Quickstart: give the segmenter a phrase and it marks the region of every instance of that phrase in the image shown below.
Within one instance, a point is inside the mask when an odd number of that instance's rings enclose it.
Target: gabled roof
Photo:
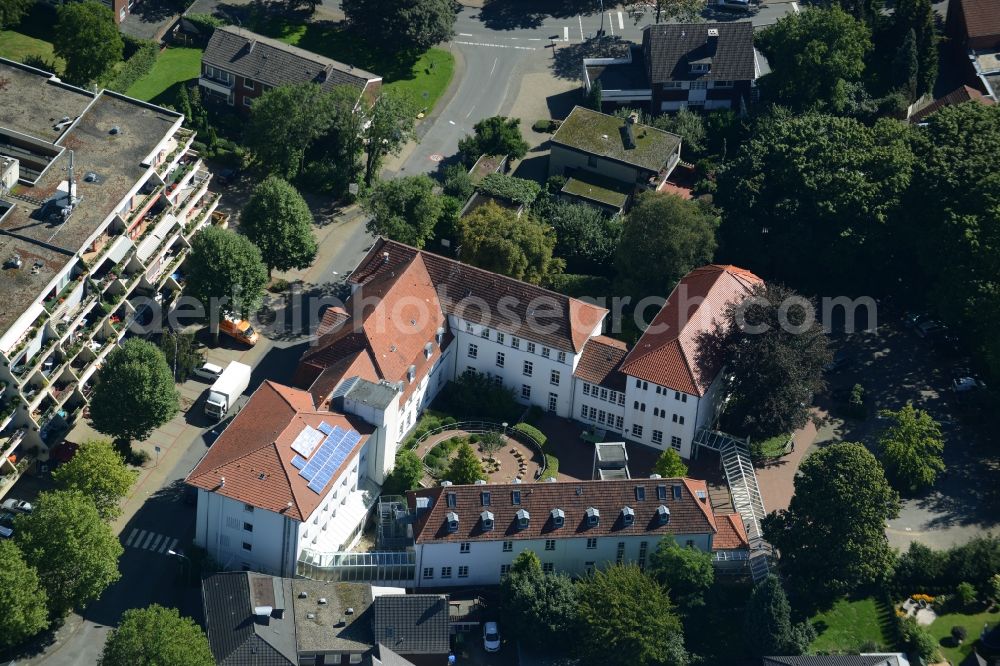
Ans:
[[[444,595],[423,594],[377,595],[373,605],[373,629],[375,642],[389,646],[396,654],[415,655],[419,654],[440,655],[448,653],[450,632],[448,598]]]
[[[719,368],[699,359],[699,334],[712,331],[717,323],[721,322],[728,305],[742,300],[748,296],[755,285],[763,283],[761,279],[750,271],[729,265],[707,265],[690,272],[678,283],[659,312],[622,363],[620,369],[624,374],[692,395],[703,396],[712,382]]]
[[[707,487],[704,481],[685,478],[668,479],[632,479],[593,481],[447,486],[408,492],[407,498],[411,511],[416,509],[416,498],[429,498],[431,507],[419,513],[414,524],[415,543],[585,537],[616,535],[682,535],[713,534],[717,532],[716,518],[707,502]],[[483,530],[480,514],[486,508],[494,514],[494,529]],[[597,526],[587,525],[586,512],[592,508],[597,509],[601,518]],[[553,524],[551,513],[555,508],[564,511],[565,522],[561,528]],[[661,504],[668,508],[670,518],[666,525],[660,524],[656,511]],[[530,517],[528,527],[521,529],[517,523],[517,511],[527,511]],[[626,526],[621,513],[626,506],[635,512],[634,524]],[[459,517],[457,530],[449,531],[446,516],[451,511]],[[490,505],[483,507],[482,492],[490,492]],[[637,499],[637,486],[643,488],[644,500]],[[520,497],[519,505],[512,502],[515,491]],[[660,499],[660,492],[665,493],[665,499]],[[454,498],[449,506],[449,494]],[[706,502],[698,498],[704,494]]]
[[[901,658],[903,653],[886,653],[882,654],[852,655],[808,656],[788,656],[764,657],[762,666],[907,666],[908,662]]]
[[[915,123],[920,122],[935,112],[946,106],[959,104],[970,101],[974,101],[988,105],[993,105],[994,101],[978,90],[967,85],[963,85],[942,97],[934,100],[930,103],[916,111],[909,117],[909,121]]]
[[[1000,5],[994,0],[954,0],[960,3],[966,35],[970,38],[1000,36]]]
[[[369,81],[379,81],[382,77],[363,70],[265,36],[257,34],[236,26],[223,26],[215,29],[202,56],[203,63],[217,67],[233,74],[276,87],[286,85],[313,82],[321,85],[328,90],[336,86],[352,86],[363,90]]]
[[[643,31],[643,45],[651,83],[682,80],[717,80],[750,81],[756,78],[755,72],[752,25],[748,20],[728,23],[660,24],[647,26]],[[692,73],[690,66],[691,62],[710,63],[709,71],[702,73]],[[718,37],[709,38],[709,30],[718,31]]]
[[[549,346],[555,349],[570,352],[580,352],[594,330],[599,327],[607,313],[606,309],[524,282],[494,273],[380,237],[349,278],[352,283],[366,289],[377,281],[401,273],[420,256],[434,286],[444,313]]]
[[[623,342],[606,336],[600,335],[590,339],[585,346],[579,362],[574,372],[574,376],[586,382],[604,387],[612,390],[625,391],[626,376],[619,371],[622,360],[627,356],[627,345]]]
[[[716,515],[716,522],[718,530],[712,545],[712,550],[732,550],[749,548],[749,542],[744,523],[741,517],[738,513]]]
[[[186,482],[190,485],[301,521],[306,520],[319,505],[327,490],[347,466],[351,464],[373,429],[361,420],[333,412],[316,409],[308,392],[265,381],[253,394],[247,403],[188,476]],[[318,428],[322,422],[348,430],[356,430],[362,437],[320,493],[309,490],[307,481],[290,462],[295,455],[291,445],[306,426]]]
[[[226,572],[210,575],[201,583],[207,639],[217,664],[225,666],[241,666],[250,663],[266,666],[293,666],[298,663],[292,605],[293,601],[290,580],[247,572]],[[255,618],[254,611],[255,606],[269,606],[273,609],[284,611],[262,618]]]

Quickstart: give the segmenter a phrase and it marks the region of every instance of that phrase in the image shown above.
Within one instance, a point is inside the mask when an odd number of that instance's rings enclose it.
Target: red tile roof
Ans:
[[[699,335],[713,329],[721,320],[728,305],[744,299],[755,285],[762,283],[761,279],[750,271],[729,265],[709,265],[691,271],[678,283],[657,315],[624,360],[620,368],[623,373],[678,391],[699,396],[704,395],[719,368],[698,361]]]
[[[308,392],[266,381],[253,393],[250,399],[185,480],[188,484],[256,507],[283,514],[298,521],[305,521],[318,506],[332,483],[353,461],[372,430],[365,422],[341,414],[316,409]],[[320,494],[307,488],[308,483],[290,463],[295,453],[291,448],[292,443],[306,425],[316,428],[324,421],[332,426],[356,430],[363,436]]]
[[[957,0],[960,4],[964,21],[965,32],[969,38],[1000,36],[1000,4],[995,0]]]
[[[431,506],[417,517],[414,531],[415,543],[605,536],[612,535],[681,535],[716,534],[716,519],[707,502],[700,499],[699,494],[707,495],[706,482],[687,478],[648,479],[449,486],[408,492],[407,499],[411,510],[415,510],[417,497],[430,498]],[[480,515],[486,509],[494,514],[495,528],[483,531]],[[599,510],[600,520],[597,526],[588,526],[585,513],[590,506]],[[566,521],[562,528],[555,527],[551,519],[552,509],[562,509]],[[516,514],[521,508],[530,514],[529,527],[518,529]],[[664,504],[670,511],[669,523],[662,526],[657,518],[657,508]],[[454,511],[459,517],[459,527],[453,532],[448,531],[446,515]],[[621,515],[625,506],[636,512],[633,525],[625,525]],[[490,492],[490,506],[482,506],[482,492]],[[520,492],[520,504],[513,504],[512,492]],[[644,500],[637,499],[636,487],[644,488]],[[658,499],[658,486],[665,489],[666,499]],[[454,507],[448,507],[448,495],[454,493]],[[674,486],[679,488],[680,498],[674,499]]]
[[[624,342],[602,335],[591,338],[584,347],[581,357],[574,372],[574,376],[584,381],[618,391],[624,391],[626,378],[619,370],[619,366],[627,354],[627,347]]]
[[[542,288],[380,237],[349,278],[354,284],[366,286],[377,280],[404,271],[417,257],[421,257],[446,314],[460,316],[467,320],[547,345],[558,350],[579,352],[607,314],[607,310]]]
[[[713,550],[732,550],[749,548],[749,542],[744,523],[741,517],[738,513],[716,515],[718,531],[713,541]]]
[[[963,85],[950,93],[940,98],[936,99],[926,106],[916,111],[910,116],[909,121],[914,123],[920,122],[930,115],[946,106],[959,104],[970,101],[976,101],[988,105],[994,104],[994,101],[978,90],[967,85]]]

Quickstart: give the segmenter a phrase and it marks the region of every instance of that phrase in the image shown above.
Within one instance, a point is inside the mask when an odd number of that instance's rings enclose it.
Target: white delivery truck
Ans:
[[[206,414],[217,419],[223,419],[239,397],[248,387],[251,376],[252,368],[248,365],[233,361],[228,365],[209,390],[205,408]]]

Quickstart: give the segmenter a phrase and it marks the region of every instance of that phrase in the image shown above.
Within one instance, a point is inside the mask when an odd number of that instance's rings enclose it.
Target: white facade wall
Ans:
[[[598,536],[592,548],[586,535],[570,537],[554,538],[554,550],[546,550],[546,539],[538,539],[473,541],[468,544],[469,552],[461,553],[461,542],[424,543],[416,545],[417,587],[430,588],[453,586],[498,585],[503,572],[522,551],[530,550],[537,554],[544,568],[549,563],[553,571],[574,576],[583,576],[592,568],[600,568],[615,564],[618,560],[619,544],[623,544],[622,559],[624,563],[647,565],[661,538],[660,534],[617,536],[612,535]],[[690,540],[694,547],[707,552],[711,547],[711,537],[707,534],[675,535],[676,540],[684,546]],[[467,575],[461,576],[460,567],[468,567]],[[443,567],[451,567],[450,574],[446,576]],[[510,545],[510,551],[504,551],[505,543]],[[641,557],[645,543],[645,558]]]
[[[372,456],[372,445],[370,438],[348,461],[344,470],[334,481],[323,500],[301,526],[296,554],[296,561],[303,548],[316,548],[322,544],[321,550],[346,550],[351,544],[347,542],[329,544],[333,531],[346,536],[354,533],[359,524],[365,520],[367,514],[354,514],[346,515],[346,510],[341,508],[350,496],[356,493],[363,478],[363,472]]]
[[[624,434],[625,393],[593,385],[578,378],[574,379],[574,408],[573,419],[605,430]]]
[[[633,377],[628,377],[626,385],[625,426],[625,437],[662,450],[672,446],[684,459],[692,456],[692,444],[697,428],[697,421],[700,401],[697,396],[676,391]]]

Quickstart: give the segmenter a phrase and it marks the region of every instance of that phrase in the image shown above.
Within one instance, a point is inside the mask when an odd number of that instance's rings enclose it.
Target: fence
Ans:
[[[487,421],[463,421],[440,426],[430,430],[417,440],[414,448],[418,448],[424,442],[434,435],[449,431],[461,431],[471,434],[484,434],[490,432],[498,432],[532,448],[538,454],[541,461],[540,466],[535,478],[543,478],[546,467],[546,459],[541,444],[531,436],[505,424],[499,424]],[[424,469],[428,474],[433,474],[434,470],[424,464]]]

